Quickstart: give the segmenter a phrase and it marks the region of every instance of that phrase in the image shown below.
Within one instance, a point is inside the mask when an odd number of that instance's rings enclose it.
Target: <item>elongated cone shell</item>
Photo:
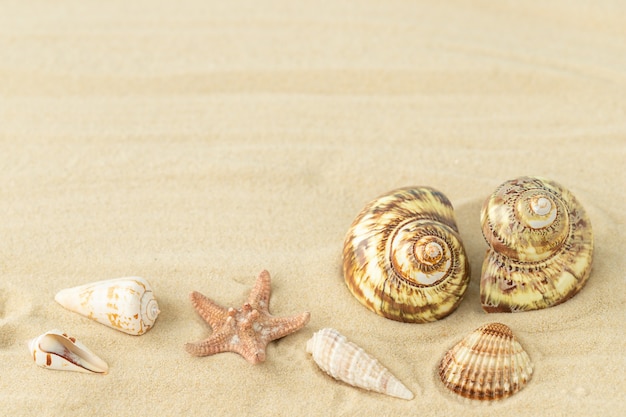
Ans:
[[[307,343],[306,348],[307,352],[312,354],[313,359],[321,369],[334,378],[354,386],[400,398],[410,400],[414,398],[414,394],[374,358],[368,354],[361,348],[349,341],[335,329],[327,328],[317,331]]]
[[[107,326],[131,335],[142,335],[152,327],[159,313],[158,305],[150,285],[145,279],[138,277],[127,277],[96,282],[62,290],[56,294],[55,300],[64,307]]]
[[[39,366],[48,369],[72,371],[78,372],[107,374],[108,370],[108,365],[84,345],[73,337],[58,330],[52,330],[33,339],[29,343],[29,348],[35,362]]]
[[[488,312],[515,312],[540,309],[560,304],[575,295],[586,283],[591,271],[593,248],[593,236],[590,222],[584,209],[572,194],[562,186],[550,180],[530,177],[522,177],[501,184],[485,202],[481,214],[483,235],[490,246],[483,263],[480,290],[483,309]]]
[[[443,318],[455,310],[461,301],[469,282],[469,265],[454,217],[453,207],[447,198],[440,192],[428,187],[414,187],[395,190],[372,201],[359,213],[346,234],[343,251],[343,266],[345,282],[354,296],[365,306],[383,317],[404,322],[430,322]]]
[[[514,336],[510,328],[500,323],[491,323],[477,329],[462,340],[446,353],[439,366],[439,376],[446,387],[459,395],[472,399],[483,400],[495,400],[507,397],[522,389],[530,380],[533,370],[531,362],[528,355]]]

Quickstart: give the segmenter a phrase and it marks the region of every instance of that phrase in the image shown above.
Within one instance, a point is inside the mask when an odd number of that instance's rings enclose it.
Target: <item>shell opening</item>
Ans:
[[[31,341],[29,347],[33,353],[35,361],[39,366],[47,367],[54,369],[86,372],[101,373],[107,374],[108,370],[108,365],[101,359],[74,338],[57,330],[52,330]],[[38,354],[46,356],[46,364],[38,362]]]

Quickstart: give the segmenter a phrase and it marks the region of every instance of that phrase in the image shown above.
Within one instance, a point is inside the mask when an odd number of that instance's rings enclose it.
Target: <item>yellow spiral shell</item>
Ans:
[[[483,266],[481,281],[481,302],[486,312],[511,312],[541,309],[562,303],[577,293],[585,284],[590,274],[593,248],[593,236],[590,222],[582,206],[568,190],[553,181],[532,177],[522,177],[502,183],[485,202],[481,214],[482,232],[489,246]]]
[[[429,187],[412,187],[395,190],[372,201],[359,213],[349,229],[345,238],[343,253],[343,266],[345,282],[354,296],[369,309],[386,318],[406,322],[430,322],[443,318],[455,310],[462,298],[469,282],[470,269],[454,218],[453,207],[445,195]]]

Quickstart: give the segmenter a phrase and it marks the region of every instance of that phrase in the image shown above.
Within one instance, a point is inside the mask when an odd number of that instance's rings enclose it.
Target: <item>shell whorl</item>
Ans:
[[[412,187],[395,190],[372,201],[360,212],[349,229],[344,242],[343,257],[344,278],[349,289],[362,304],[383,317],[406,322],[431,322],[447,316],[458,306],[469,282],[469,266],[457,228],[451,203],[441,192],[428,187]]]
[[[488,242],[494,249],[510,258],[528,262],[542,261],[552,256],[559,251],[570,231],[570,222],[569,217],[571,210],[566,204],[572,202],[571,195],[563,195],[563,188],[554,183],[535,178],[526,177],[504,183],[485,201],[481,215],[483,234]]]
[[[525,311],[548,307],[561,303],[576,294],[586,282],[590,273],[593,248],[593,237],[590,222],[582,206],[568,190],[553,181],[532,177],[522,177],[502,183],[485,202],[481,214],[482,232],[490,247],[485,258],[481,280],[481,299],[484,309],[489,312]]]
[[[142,312],[141,316],[144,322],[147,326],[152,327],[158,316],[160,312],[157,301],[154,296],[154,294],[151,290],[144,293],[141,298],[141,310]]]

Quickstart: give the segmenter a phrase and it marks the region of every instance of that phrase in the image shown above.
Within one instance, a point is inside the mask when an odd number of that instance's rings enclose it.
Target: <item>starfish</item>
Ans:
[[[247,300],[240,309],[224,308],[205,296],[195,291],[190,294],[191,303],[199,314],[213,329],[213,333],[206,339],[199,342],[186,344],[185,349],[191,354],[197,356],[206,356],[224,352],[236,352],[254,365],[266,359],[266,346],[270,342],[297,331],[306,325],[311,317],[309,312],[289,317],[274,317],[269,312],[270,286],[271,282],[269,272],[264,269],[257,277],[256,283]]]

